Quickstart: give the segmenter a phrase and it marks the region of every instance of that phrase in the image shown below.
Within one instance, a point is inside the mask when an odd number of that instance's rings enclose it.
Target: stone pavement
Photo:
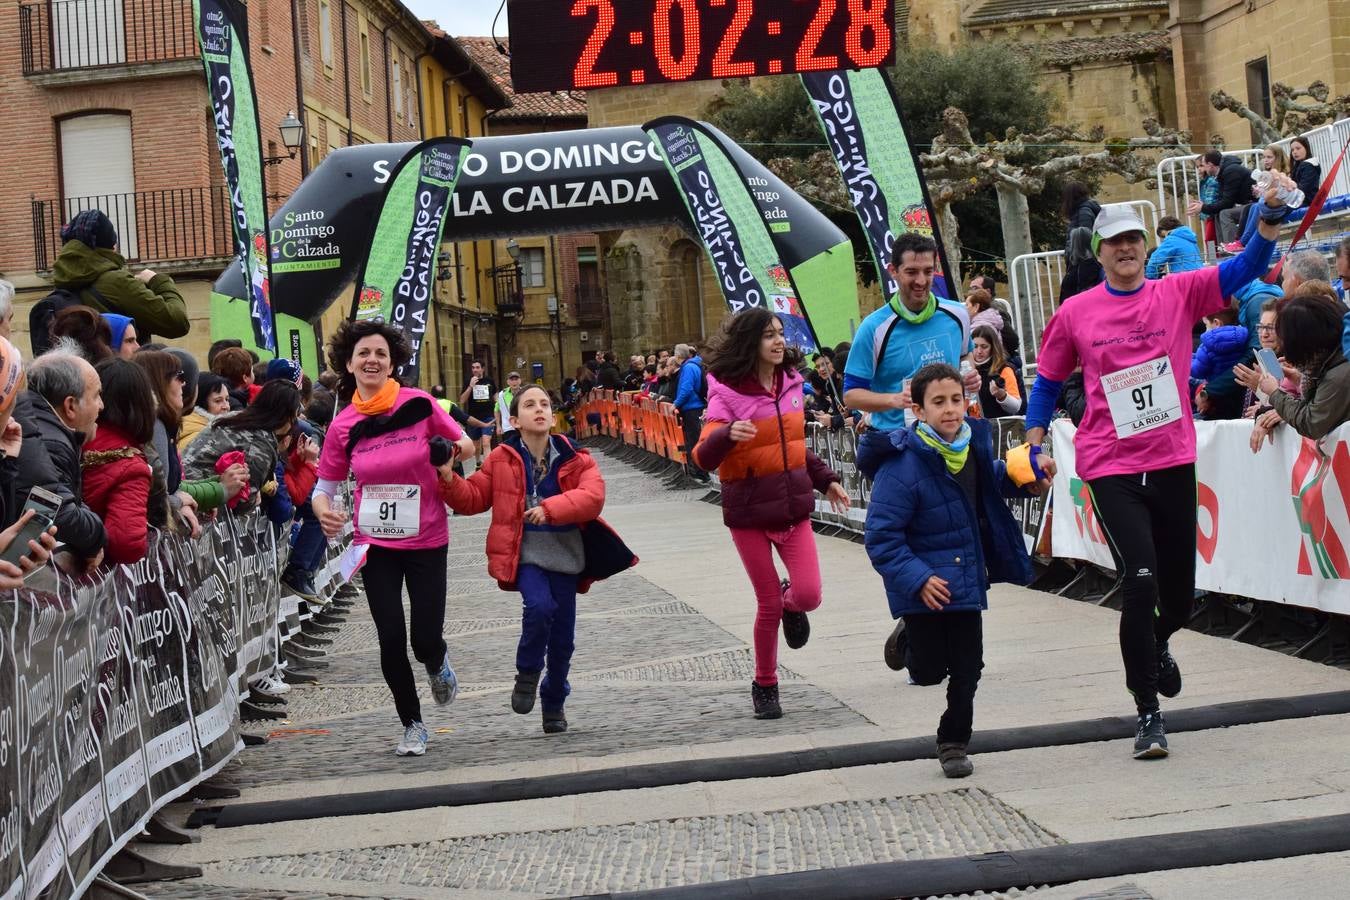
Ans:
[[[146,893],[166,897],[372,897],[527,898],[637,889],[873,862],[930,858],[1350,812],[1350,717],[1336,716],[1175,735],[1171,759],[1152,764],[1133,762],[1125,741],[978,755],[975,777],[948,782],[932,759],[760,779],[750,770],[743,780],[203,831],[200,845],[148,848],[158,859],[204,866],[204,879],[148,886]],[[319,684],[292,690],[286,721],[257,726],[272,742],[245,750],[225,773],[247,802],[562,773],[631,764],[787,750],[931,734],[944,702],[941,689],[912,687],[880,662],[880,645],[891,625],[877,579],[860,545],[836,538],[818,539],[826,592],[807,647],[780,655],[784,719],[761,723],[750,716],[752,597],[716,507],[699,501],[698,492],[673,492],[629,466],[599,454],[609,487],[606,516],[642,558],[640,566],[581,597],[567,735],[545,736],[537,715],[515,716],[508,707],[520,600],[485,577],[485,518],[453,520],[446,633],[463,691],[452,707],[436,708],[423,686],[424,713],[433,741],[421,759],[397,759],[392,752],[400,731],[380,675],[373,627],[359,604],[338,636]],[[1116,612],[1006,586],[995,591],[985,625],[986,669],[976,704],[978,730],[1128,714],[1116,638]],[[1292,878],[1301,897],[1344,896],[1350,853],[1141,875],[1034,891],[1047,897],[1231,897],[1284,895]],[[1187,631],[1172,644],[1186,677],[1186,690],[1169,708],[1350,688],[1350,673]],[[169,817],[185,818],[191,805],[178,804]]]

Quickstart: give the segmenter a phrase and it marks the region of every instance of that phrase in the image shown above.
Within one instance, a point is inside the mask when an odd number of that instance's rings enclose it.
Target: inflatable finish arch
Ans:
[[[568,232],[615,230],[677,224],[696,238],[700,235],[656,145],[639,126],[474,138],[454,191],[441,240],[451,242]],[[391,171],[418,143],[360,145],[334,150],[304,181],[270,220],[271,296],[276,313],[279,352],[299,359],[312,374],[317,357],[313,325],[338,298],[345,295],[366,259]],[[728,138],[724,143],[752,190],[782,262],[789,270],[810,269],[814,278],[840,282],[832,297],[835,310],[808,309],[820,341],[829,344],[849,339],[849,324],[858,316],[851,242],[838,227]],[[237,338],[252,347],[252,332],[240,266],[230,265],[216,282],[212,300],[212,338]]]

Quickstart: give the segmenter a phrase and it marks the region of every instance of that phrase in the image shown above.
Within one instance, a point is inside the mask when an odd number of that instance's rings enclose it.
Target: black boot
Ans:
[[[884,659],[888,667],[896,672],[905,669],[908,644],[905,623],[903,618],[898,618],[894,629],[884,644]]]
[[[537,688],[541,672],[532,672],[518,671],[513,691],[511,695],[511,706],[514,712],[521,714],[528,714],[534,709]]]
[[[754,718],[759,719],[777,719],[782,717],[782,710],[779,700],[778,685],[762,686],[752,680],[752,701],[754,709]]]
[[[556,734],[566,732],[568,727],[564,713],[562,709],[554,710],[544,709],[542,716],[542,725],[543,731],[547,734]]]

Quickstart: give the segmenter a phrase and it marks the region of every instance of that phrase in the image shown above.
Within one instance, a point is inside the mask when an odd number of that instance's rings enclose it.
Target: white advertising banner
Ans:
[[[1345,425],[1318,443],[1301,437],[1288,427],[1278,429],[1273,442],[1254,455],[1249,445],[1251,422],[1197,422],[1197,588],[1344,614],[1350,613],[1350,425]],[[1052,542],[1054,556],[1084,560],[1114,570],[1108,544],[1094,510],[1090,490],[1077,476],[1073,443],[1074,427],[1065,419],[1052,423],[1052,451],[1059,468],[1054,487]]]

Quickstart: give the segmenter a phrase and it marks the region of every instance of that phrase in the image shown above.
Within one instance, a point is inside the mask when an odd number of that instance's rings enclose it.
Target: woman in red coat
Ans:
[[[511,702],[514,711],[524,715],[533,710],[537,690],[542,701],[544,733],[559,733],[567,730],[563,707],[570,690],[567,679],[574,647],[577,592],[585,592],[591,584],[634,565],[638,560],[599,516],[605,500],[605,483],[592,456],[562,435],[550,435],[554,417],[548,391],[531,384],[516,394],[510,405],[511,421],[516,426],[467,481],[454,473],[449,462],[442,468],[441,496],[458,514],[473,515],[492,508],[492,520],[487,536],[488,570],[504,590],[518,589],[523,597],[522,633],[516,656],[517,674]]]
[[[152,472],[143,448],[152,440],[156,418],[155,394],[148,377],[140,366],[120,358],[109,358],[95,366],[102,384],[103,409],[98,418],[95,434],[84,444],[82,461],[84,501],[103,520],[107,534],[105,560],[111,563],[135,563],[147,554],[148,514]],[[162,512],[167,517],[167,506]]]

